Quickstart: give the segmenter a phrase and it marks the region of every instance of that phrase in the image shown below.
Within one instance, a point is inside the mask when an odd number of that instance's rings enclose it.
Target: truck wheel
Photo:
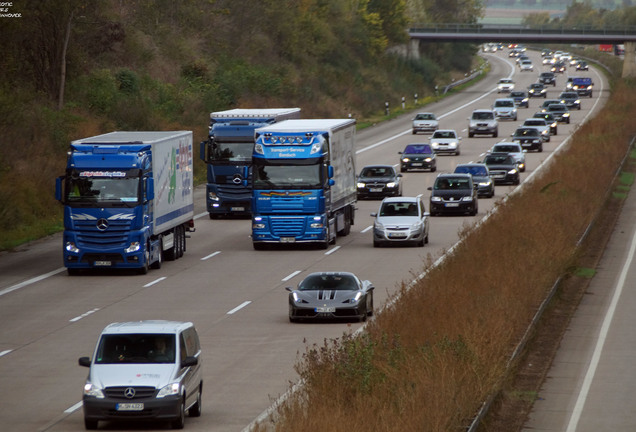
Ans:
[[[178,243],[178,227],[173,230],[173,245],[171,248],[164,251],[165,259],[168,261],[173,261],[177,259],[178,257],[177,253]]]
[[[139,273],[143,275],[147,274],[149,270],[150,252],[149,253],[150,246],[148,243],[146,246],[146,250],[144,254],[144,262],[143,266],[139,269]]]
[[[265,250],[265,244],[263,243],[253,242],[253,249],[258,251]]]

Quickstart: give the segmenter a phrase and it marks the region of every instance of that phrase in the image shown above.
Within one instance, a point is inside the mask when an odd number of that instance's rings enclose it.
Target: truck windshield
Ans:
[[[137,204],[139,192],[139,177],[133,177],[111,178],[89,177],[79,177],[71,176],[66,191],[66,201],[70,204],[93,206],[97,205],[101,206],[108,205],[117,206],[122,204],[131,205]]]
[[[254,189],[273,189],[282,188],[287,189],[291,188],[300,189],[315,189],[321,187],[320,164],[314,164],[310,165],[260,165],[254,168]]]
[[[254,146],[254,141],[246,142],[215,142],[211,156],[212,161],[219,162],[251,162],[252,154]]]

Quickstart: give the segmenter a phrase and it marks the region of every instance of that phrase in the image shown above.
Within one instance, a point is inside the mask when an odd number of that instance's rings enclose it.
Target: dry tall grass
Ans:
[[[403,289],[393,305],[377,316],[362,335],[344,337],[309,349],[296,367],[305,384],[279,407],[274,427],[278,431],[319,430],[355,432],[360,431],[456,431],[465,429],[487,396],[498,389],[510,355],[554,281],[574,266],[577,253],[576,243],[605,199],[608,188],[636,130],[634,121],[636,90],[633,83],[621,82],[616,84],[610,100],[601,114],[578,130],[567,149],[555,157],[546,172],[509,200],[477,230],[464,230],[462,244],[438,267],[430,268],[426,277],[410,290]]]

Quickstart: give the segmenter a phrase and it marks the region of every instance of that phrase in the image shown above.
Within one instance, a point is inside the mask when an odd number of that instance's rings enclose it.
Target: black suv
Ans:
[[[548,85],[546,84],[551,84],[556,87],[556,77],[554,73],[555,72],[542,72],[539,77],[538,81],[543,84]]]
[[[427,189],[431,190],[430,203],[430,214],[433,216],[445,213],[464,214],[476,215],[478,211],[478,202],[477,189],[470,174],[457,173],[455,174],[442,174],[438,175],[433,186]]]
[[[387,196],[402,196],[402,183],[401,181],[402,175],[397,173],[392,165],[370,165],[363,168],[357,180],[357,195],[358,199],[369,198],[383,198]]]
[[[484,158],[483,163],[488,166],[491,176],[496,184],[512,184],[516,185],[520,184],[520,175],[515,161],[513,157],[507,153],[494,152],[489,154]]]
[[[401,155],[400,162],[400,172],[406,172],[411,169],[426,169],[432,172],[436,171],[436,155],[430,144],[408,144],[402,152],[397,153]]]

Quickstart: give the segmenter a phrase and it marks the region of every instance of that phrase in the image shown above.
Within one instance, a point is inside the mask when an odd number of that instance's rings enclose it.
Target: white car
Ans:
[[[531,61],[529,60],[522,60],[519,65],[520,69],[520,72],[528,71],[530,72],[534,71],[533,65]]]
[[[378,213],[371,213],[371,216],[375,218],[373,233],[373,247],[391,244],[414,244],[421,247],[428,243],[429,231],[429,213],[425,211],[422,195],[414,197],[385,197],[380,206]]]
[[[500,79],[497,85],[497,89],[498,93],[502,93],[503,92],[508,93],[514,89],[515,88],[515,84],[513,80],[506,78],[502,78],[504,79]]]
[[[550,142],[551,132],[551,128],[549,123],[545,119],[537,118],[529,118],[524,121],[522,126],[536,129],[540,132],[541,136],[545,142]]]
[[[448,153],[456,155],[460,155],[460,144],[461,138],[455,130],[445,129],[439,129],[434,132],[430,138],[430,145],[435,153]]]
[[[515,142],[507,142],[503,141],[496,144],[487,152],[490,153],[506,153],[513,157],[517,165],[518,170],[521,172],[525,172],[526,168],[526,161],[525,156],[526,150],[523,149],[519,143]]]
[[[501,99],[496,99],[492,107],[492,111],[493,110],[497,119],[508,119],[516,121],[517,119],[517,111],[515,101],[513,98],[499,98]]]
[[[419,132],[433,132],[438,129],[439,124],[436,118],[435,114],[428,112],[417,113],[412,122],[412,134],[416,134]]]

